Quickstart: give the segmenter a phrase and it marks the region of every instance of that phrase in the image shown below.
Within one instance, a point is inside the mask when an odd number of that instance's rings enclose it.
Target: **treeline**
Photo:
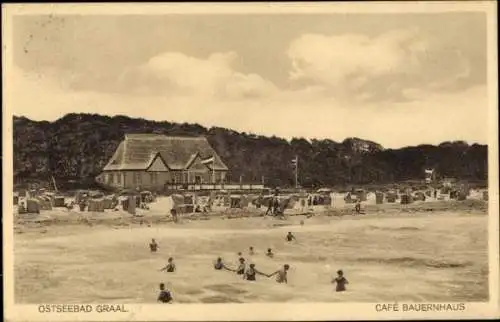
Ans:
[[[238,181],[241,175],[244,182],[259,182],[263,179],[267,185],[282,186],[293,186],[295,177],[291,160],[298,154],[299,160],[299,181],[303,186],[312,187],[336,185],[384,183],[423,179],[425,168],[434,168],[440,176],[476,181],[487,180],[487,145],[469,144],[461,141],[445,142],[437,146],[423,145],[398,149],[385,149],[374,142],[353,138],[338,142],[327,140],[306,140],[302,138],[295,138],[289,141],[276,137],[267,137],[215,127],[208,129],[197,124],[158,122],[121,116],[110,117],[94,114],[69,114],[53,122],[36,122],[23,117],[14,117],[14,174],[17,181],[47,177],[83,179],[87,180],[99,174],[114,152],[126,133],[154,133],[170,135],[205,136],[230,168],[232,181]]]

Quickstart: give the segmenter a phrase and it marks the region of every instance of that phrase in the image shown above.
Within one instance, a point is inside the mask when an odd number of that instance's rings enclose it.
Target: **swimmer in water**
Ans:
[[[249,249],[249,255],[254,255],[255,253],[253,246],[250,246]]]
[[[239,265],[237,269],[231,271],[235,271],[238,275],[244,275],[246,266],[245,261],[245,259],[241,257],[239,260]]]
[[[176,270],[176,266],[174,262],[172,257],[171,256],[168,260],[168,264],[159,271],[161,271],[174,272]]]
[[[160,293],[157,299],[158,302],[165,303],[170,303],[174,300],[173,299],[171,292],[169,290],[165,289],[165,284],[163,283],[161,283],[159,287],[160,289]]]
[[[149,245],[151,253],[152,252],[157,252],[157,251],[159,247],[156,241],[154,240],[156,239],[152,239],[151,243]]]
[[[271,248],[269,248],[266,254],[266,256],[270,257],[268,258],[272,258],[274,257],[274,253],[273,253]]]
[[[224,270],[232,271],[231,269],[226,266],[223,262],[221,257],[218,257],[214,265],[214,269],[219,270],[226,269]]]
[[[276,275],[276,282],[281,283],[287,283],[287,273],[290,267],[287,263],[283,267],[283,269],[281,269],[267,276],[270,277]]]
[[[286,235],[286,239],[289,243],[290,242],[294,240],[296,240],[295,236],[290,232],[288,232],[288,234]]]
[[[346,289],[345,285],[348,284],[349,284],[347,280],[343,275],[343,271],[342,270],[338,270],[337,273],[338,276],[332,280],[332,283],[336,283],[336,292],[341,292],[346,291]]]
[[[257,274],[268,277],[270,275],[261,272],[259,271],[255,268],[255,264],[250,264],[248,269],[245,272],[244,276],[243,276],[245,280],[250,281],[256,281],[256,274]]]
[[[242,252],[238,252],[238,261],[241,262],[241,260],[245,261],[244,256],[243,258]]]

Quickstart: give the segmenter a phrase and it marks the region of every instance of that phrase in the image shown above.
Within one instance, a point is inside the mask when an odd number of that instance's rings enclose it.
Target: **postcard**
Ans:
[[[495,1],[278,3],[3,4],[3,198],[4,305],[6,321],[273,321],[499,318],[499,251],[497,18]]]

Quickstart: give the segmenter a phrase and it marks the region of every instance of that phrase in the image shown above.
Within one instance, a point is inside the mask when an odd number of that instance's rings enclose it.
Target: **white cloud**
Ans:
[[[296,91],[279,91],[270,96],[256,97],[252,100],[242,99],[240,93],[253,90],[252,84],[261,82],[258,75],[239,75],[233,72],[222,72],[227,57],[219,56],[211,59],[219,60],[220,65],[205,73],[205,81],[192,80],[179,76],[180,83],[191,88],[210,88],[210,84],[217,83],[221,74],[235,82],[221,82],[229,94],[233,89],[239,97],[231,100],[223,99],[219,96],[204,95],[137,95],[132,93],[116,94],[76,91],[65,88],[50,74],[30,74],[19,69],[9,70],[5,104],[17,115],[23,115],[36,120],[54,120],[67,113],[96,113],[110,115],[120,114],[160,121],[200,123],[205,126],[221,126],[237,130],[285,137],[328,138],[339,141],[352,136],[373,140],[387,147],[396,147],[426,143],[436,144],[448,140],[462,140],[488,143],[488,100],[484,85],[459,92],[441,93],[419,89],[407,89],[407,95],[411,95],[415,101],[380,103],[375,101],[368,103],[345,102],[325,94],[325,87],[312,86]],[[250,84],[246,89],[244,84]]]
[[[276,87],[270,82],[255,74],[245,74],[234,71],[232,65],[238,55],[234,52],[214,53],[206,59],[202,59],[188,56],[181,53],[168,52],[153,57],[146,63],[136,68],[126,71],[121,77],[122,84],[127,84],[133,91],[138,90],[144,91],[148,88],[153,89],[154,94],[194,95],[206,97],[215,97],[236,99],[250,97],[257,97],[269,95],[276,91]],[[139,83],[132,80],[139,79]],[[151,85],[144,88],[144,84]]]
[[[426,54],[427,43],[420,39],[414,30],[409,31],[396,31],[387,33],[375,38],[371,38],[365,35],[349,34],[334,36],[329,36],[313,34],[306,34],[294,40],[288,48],[287,55],[291,60],[293,68],[290,74],[291,80],[310,79],[332,90],[335,95],[341,95],[347,91],[356,90],[371,80],[387,75],[417,73],[421,56]]]

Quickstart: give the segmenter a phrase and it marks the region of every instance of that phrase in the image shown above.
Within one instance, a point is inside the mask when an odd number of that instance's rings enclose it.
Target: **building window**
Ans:
[[[179,172],[175,172],[174,175],[174,182],[177,183],[181,183],[181,173]]]
[[[116,180],[117,184],[121,184],[121,173],[117,173],[117,177]]]
[[[111,173],[109,175],[109,183],[112,184],[114,183],[114,175],[115,174]]]

